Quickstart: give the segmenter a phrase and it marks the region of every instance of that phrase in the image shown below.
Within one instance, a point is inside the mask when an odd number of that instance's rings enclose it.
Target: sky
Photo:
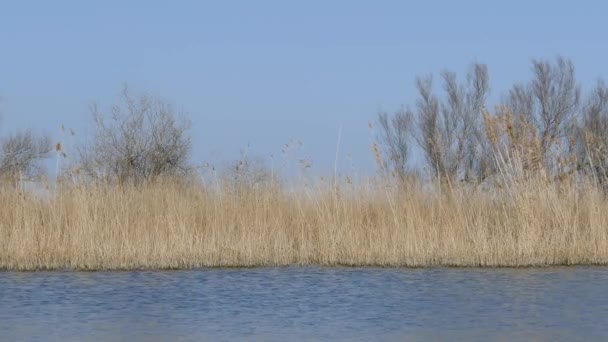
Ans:
[[[136,93],[146,93],[161,97],[190,116],[194,161],[218,163],[238,157],[241,150],[274,163],[288,157],[290,161],[306,157],[320,173],[333,173],[339,139],[337,164],[340,169],[373,170],[368,123],[374,121],[379,111],[391,112],[416,101],[414,77],[451,69],[462,77],[472,62],[488,64],[491,84],[490,102],[495,103],[512,84],[529,80],[531,59],[552,59],[559,55],[572,59],[577,67],[577,77],[587,90],[598,77],[608,77],[608,53],[606,17],[608,3],[603,1],[355,1],[228,1],[0,1],[0,134],[5,135],[24,128],[49,134],[56,140],[62,139],[61,124],[75,129],[77,142],[87,138],[91,130],[90,104],[96,102],[104,109],[115,103],[125,82]],[[302,141],[301,147],[284,156],[281,151],[290,140]]]

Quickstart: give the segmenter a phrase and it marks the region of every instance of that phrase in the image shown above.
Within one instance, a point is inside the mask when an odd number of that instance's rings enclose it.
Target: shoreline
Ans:
[[[236,266],[213,266],[185,268],[126,268],[88,269],[68,268],[12,269],[4,268],[0,269],[0,274],[5,273],[116,273],[143,272],[161,272],[165,273],[176,272],[193,272],[216,271],[222,270],[227,271],[253,270],[302,269],[337,270],[394,270],[407,271],[430,270],[497,270],[514,271],[568,269],[576,269],[580,268],[589,269],[600,269],[608,267],[608,262],[599,264],[547,264],[508,266],[443,265],[411,266],[392,266],[370,265],[319,265],[315,264],[305,265],[294,264],[278,265]]]

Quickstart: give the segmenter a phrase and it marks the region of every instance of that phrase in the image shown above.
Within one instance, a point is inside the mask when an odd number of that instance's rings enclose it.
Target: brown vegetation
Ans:
[[[533,80],[512,88],[502,105],[490,112],[485,106],[489,80],[486,66],[474,64],[462,85],[454,73],[442,72],[445,100],[435,94],[431,77],[417,79],[419,97],[413,109],[406,107],[392,115],[382,113],[379,117],[379,132],[372,148],[380,173],[364,182],[353,182],[350,177],[340,178],[336,171],[332,180],[291,188],[261,160],[246,155],[221,171],[211,166],[212,174],[198,178],[189,160],[190,144],[187,119],[179,119],[165,102],[146,96],[134,97],[125,89],[121,102],[106,115],[93,105],[94,136],[88,145],[80,146],[80,158],[64,169],[60,180],[46,196],[17,190],[12,186],[0,186],[0,269],[83,269],[186,268],[216,266],[304,265],[401,266],[533,266],[579,264],[608,264],[608,88],[601,82],[583,99],[571,61],[559,58],[555,62],[533,61]],[[28,136],[7,139],[4,145],[4,156],[15,156],[5,151],[25,151],[27,163],[0,163],[0,174],[30,173],[48,151],[49,141]],[[409,159],[413,147],[420,148],[429,177],[424,178]],[[62,145],[57,143],[56,151],[65,155]],[[2,165],[19,165],[14,170]]]
[[[335,193],[329,184],[293,191],[269,187],[239,191],[211,190],[200,184],[166,181],[144,185],[113,188],[96,185],[67,187],[48,200],[4,190],[0,199],[0,268],[24,270],[57,269],[101,270],[105,269],[168,268],[187,268],[217,266],[310,265],[393,266],[523,266],[608,263],[608,203],[595,186],[556,188],[544,179],[531,179],[512,184],[494,192],[461,188],[445,193],[433,192],[412,186],[407,193],[380,184],[344,185]]]
[[[42,161],[48,157],[52,147],[51,141],[47,136],[37,137],[30,131],[24,131],[10,136],[0,141],[0,182],[7,184],[14,188],[25,181],[39,180],[43,174]]]

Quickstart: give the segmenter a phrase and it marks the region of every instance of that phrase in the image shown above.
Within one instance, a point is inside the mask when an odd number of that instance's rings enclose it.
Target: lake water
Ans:
[[[285,341],[290,340],[396,340],[604,340],[608,339],[608,267],[582,267],[527,269],[449,269],[305,268],[290,267],[259,269],[216,269],[189,271],[87,272],[0,272],[0,340],[96,340],[142,340],[146,341],[209,340]]]

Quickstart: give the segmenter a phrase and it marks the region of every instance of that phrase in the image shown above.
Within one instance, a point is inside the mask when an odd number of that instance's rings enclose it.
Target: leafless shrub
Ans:
[[[446,97],[445,101],[440,101],[432,92],[432,77],[418,78],[417,85],[419,95],[416,114],[418,130],[414,136],[422,149],[428,163],[435,175],[447,180],[455,180],[459,178],[466,180],[479,179],[485,177],[488,166],[486,161],[487,149],[483,139],[482,118],[482,112],[489,88],[487,67],[482,64],[473,64],[467,76],[466,84],[459,84],[455,72],[444,71],[442,75]]]
[[[427,162],[435,175],[441,175],[446,173],[449,168],[443,156],[445,150],[441,127],[441,119],[439,115],[440,107],[439,100],[432,92],[432,76],[416,79],[416,84],[419,94],[419,98],[416,104],[416,119],[418,131],[414,135],[425,156]]]
[[[482,125],[482,115],[489,90],[489,77],[486,65],[477,63],[472,65],[467,75],[467,80],[465,85],[456,85],[456,78],[454,74],[450,74],[449,82],[447,87],[448,91],[448,97],[452,115],[459,117],[461,122],[461,137],[463,146],[462,159],[462,171],[465,181],[476,181],[484,179],[490,172],[490,166],[489,162],[490,156],[489,148],[484,137]]]
[[[36,136],[30,131],[25,131],[9,136],[1,141],[0,162],[0,178],[8,179],[12,182],[16,182],[23,177],[30,179],[42,174],[42,161],[49,156],[52,146],[50,138],[46,136]]]
[[[94,128],[93,141],[79,149],[82,171],[95,179],[113,183],[123,184],[127,182],[138,183],[155,179],[160,176],[183,176],[190,172],[189,156],[191,144],[187,131],[191,124],[183,117],[178,118],[171,106],[162,100],[145,95],[133,96],[125,85],[122,94],[120,104],[112,106],[109,115],[102,112],[96,104],[91,106]]]
[[[385,112],[379,113],[378,120],[380,131],[379,142],[382,149],[378,151],[378,145],[374,145],[376,149],[374,153],[378,155],[376,159],[380,165],[380,169],[384,169],[402,181],[406,179],[408,172],[408,164],[410,138],[412,131],[412,125],[413,115],[411,111],[403,108],[391,116]]]
[[[516,85],[510,90],[506,103],[517,118],[521,117],[529,123],[533,124],[537,131],[541,146],[541,155],[545,168],[550,171],[555,172],[558,167],[559,150],[566,144],[567,134],[573,123],[576,113],[579,108],[580,96],[580,87],[576,80],[574,63],[559,56],[554,63],[543,60],[536,60],[532,62],[533,79],[526,85]]]
[[[597,84],[589,96],[583,108],[583,113],[581,122],[575,128],[574,135],[576,139],[576,144],[575,151],[578,162],[578,166],[582,171],[591,175],[604,186],[608,185],[608,87],[603,80],[599,80]]]

